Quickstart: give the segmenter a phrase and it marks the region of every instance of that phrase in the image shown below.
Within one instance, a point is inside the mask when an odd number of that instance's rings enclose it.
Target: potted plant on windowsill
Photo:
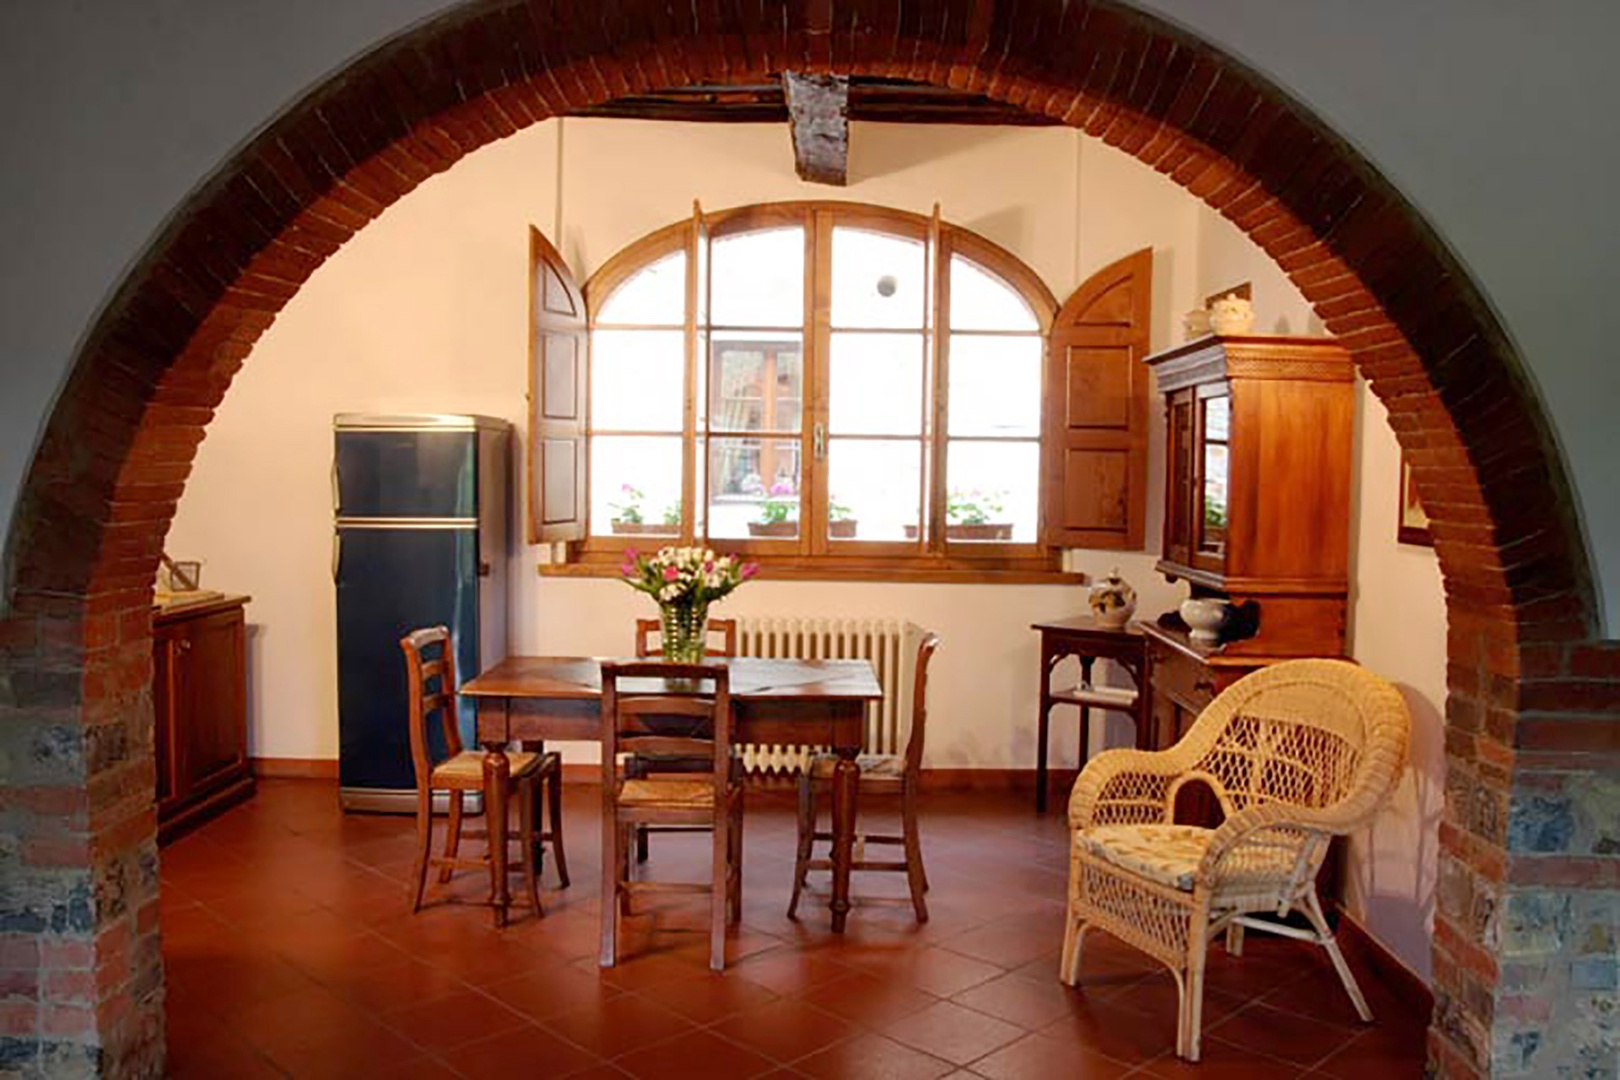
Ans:
[[[995,519],[1003,511],[1000,492],[984,492],[977,490],[953,490],[947,494],[947,517],[946,534],[948,539],[974,541],[1006,541],[1012,539],[1013,523]],[[908,539],[915,539],[920,531],[917,525],[907,525],[904,530]]]
[[[669,534],[679,530],[679,511],[676,507],[676,519],[672,529],[666,511],[664,524],[646,522],[642,505],[645,499],[645,494],[628,482],[621,485],[620,501],[608,503],[608,507],[612,514],[610,525],[613,534],[624,535]]]
[[[772,487],[766,499],[761,503],[758,517],[748,522],[749,534],[758,537],[792,537],[797,535],[798,527],[797,517],[798,507],[797,494],[792,485],[778,480]]]
[[[853,539],[857,533],[857,521],[851,508],[831,498],[828,507],[828,536],[837,539]]]

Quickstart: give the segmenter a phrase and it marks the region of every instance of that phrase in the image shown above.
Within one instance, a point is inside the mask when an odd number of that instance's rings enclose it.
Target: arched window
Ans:
[[[1004,249],[938,219],[857,203],[794,203],[738,208],[671,225],[627,247],[602,267],[583,290],[589,325],[589,395],[584,437],[584,564],[614,562],[625,546],[701,543],[762,556],[774,571],[961,578],[989,570],[1048,574],[1059,568],[1051,480],[1063,463],[1050,434],[1066,388],[1054,386],[1046,351],[1057,305],[1037,276]]]

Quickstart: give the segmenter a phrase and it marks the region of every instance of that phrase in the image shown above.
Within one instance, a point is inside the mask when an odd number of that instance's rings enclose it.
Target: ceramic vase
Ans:
[[[1135,589],[1120,577],[1118,570],[1114,567],[1106,577],[1091,586],[1088,597],[1089,606],[1095,621],[1100,627],[1119,628],[1127,624],[1136,609],[1137,599]]]

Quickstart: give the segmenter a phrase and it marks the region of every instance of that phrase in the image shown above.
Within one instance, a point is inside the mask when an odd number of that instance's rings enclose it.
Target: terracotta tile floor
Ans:
[[[744,926],[731,938],[725,975],[707,972],[702,902],[629,919],[619,967],[597,969],[598,806],[591,786],[570,790],[565,811],[573,887],[558,891],[548,866],[543,920],[521,911],[506,931],[493,930],[487,910],[473,905],[485,883],[471,872],[430,893],[432,907],[412,917],[405,901],[414,826],[409,818],[342,815],[331,783],[271,780],[253,800],[164,849],[162,915],[171,1071],[176,1077],[495,1077],[991,1077],[1400,1077],[1421,1075],[1423,1028],[1363,974],[1379,1023],[1360,1026],[1324,958],[1300,943],[1251,934],[1241,961],[1212,949],[1202,1065],[1186,1067],[1172,1056],[1176,999],[1172,980],[1147,959],[1101,934],[1088,938],[1080,990],[1056,982],[1066,868],[1063,816],[1035,817],[1025,798],[993,794],[938,796],[924,799],[924,840],[931,882],[929,924],[914,925],[902,875],[858,875],[848,934],[831,934],[823,890],[794,923],[785,919],[793,836],[791,801],[775,792],[751,799],[747,822]],[[707,841],[698,835],[655,836],[652,875],[702,877]]]

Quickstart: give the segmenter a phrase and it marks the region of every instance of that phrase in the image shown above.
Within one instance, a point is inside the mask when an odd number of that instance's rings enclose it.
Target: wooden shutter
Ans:
[[[587,496],[586,397],[589,377],[586,308],[578,283],[558,252],[541,233],[530,226],[530,373],[529,388],[530,430],[528,539],[532,543],[582,540],[586,533]]]
[[[1045,411],[1047,464],[1045,544],[1071,548],[1142,549],[1145,533],[1149,393],[1148,369],[1142,361],[1148,351],[1152,277],[1152,249],[1143,249],[1097,272],[1071,295],[1056,316],[1048,343]]]

